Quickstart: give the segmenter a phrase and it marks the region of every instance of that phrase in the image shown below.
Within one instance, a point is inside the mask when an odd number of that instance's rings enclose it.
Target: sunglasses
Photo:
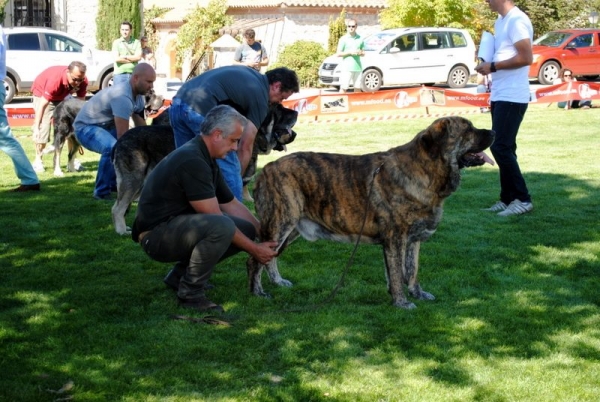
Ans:
[[[569,77],[573,75],[571,74],[564,74],[565,77]]]
[[[347,25],[347,28],[356,28],[356,25]]]

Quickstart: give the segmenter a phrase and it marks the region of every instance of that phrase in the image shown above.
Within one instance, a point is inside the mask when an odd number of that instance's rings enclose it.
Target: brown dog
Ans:
[[[411,296],[417,299],[432,300],[434,296],[422,290],[417,278],[420,243],[428,239],[435,231],[442,217],[444,200],[459,187],[460,179],[460,168],[481,165],[485,162],[479,153],[491,145],[494,138],[494,131],[475,128],[469,120],[459,117],[439,118],[407,144],[386,151],[358,156],[305,152],[294,153],[266,165],[257,179],[254,194],[257,215],[261,223],[260,239],[278,241],[280,254],[299,234],[308,240],[326,239],[342,242],[356,242],[359,237],[363,243],[381,244],[383,248],[389,292],[392,297],[394,306],[410,309],[417,307],[407,300],[402,286],[406,285]],[[268,296],[263,290],[261,282],[262,269],[266,268],[271,281],[281,286],[292,286],[291,282],[282,278],[277,267],[277,258],[265,266],[250,257],[247,263],[250,291],[257,295]]]

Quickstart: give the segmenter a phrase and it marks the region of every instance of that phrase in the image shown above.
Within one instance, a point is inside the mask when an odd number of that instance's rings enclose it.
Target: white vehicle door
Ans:
[[[16,71],[25,86],[30,86],[33,81],[39,72],[40,66],[44,65],[40,59],[42,46],[40,42],[38,33],[18,33],[10,34],[7,39],[7,58],[6,63],[7,67]]]
[[[451,47],[449,38],[447,32],[433,31],[435,32],[423,32],[419,34],[420,38],[421,48],[419,52],[420,56],[420,63],[418,67],[419,72],[419,76],[416,82],[421,83],[427,83],[444,82],[447,80],[449,72],[456,60],[455,54],[456,50]]]
[[[52,61],[53,65],[68,65],[74,61],[79,61],[85,63],[88,69],[93,68],[93,63],[92,54],[90,50],[84,47],[81,43],[77,42],[70,38],[65,36],[53,33],[44,33],[43,37],[45,41],[47,57]]]
[[[400,36],[390,43],[386,53],[380,55],[381,60],[379,65],[382,65],[383,77],[383,81],[386,86],[407,84],[418,82],[419,72],[417,67],[421,64],[419,47],[417,34],[410,33]]]

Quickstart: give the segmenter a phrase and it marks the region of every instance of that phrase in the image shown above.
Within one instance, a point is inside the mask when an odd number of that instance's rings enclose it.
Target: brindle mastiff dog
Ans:
[[[475,128],[469,120],[459,117],[445,117],[435,121],[407,144],[386,151],[358,156],[322,153],[300,152],[283,157],[266,165],[257,179],[254,194],[256,211],[261,224],[260,239],[278,241],[280,254],[299,234],[308,240],[326,239],[342,242],[356,242],[359,237],[362,243],[380,244],[383,248],[388,288],[395,306],[407,309],[416,308],[415,304],[408,301],[403,290],[405,284],[408,288],[409,294],[416,299],[433,300],[435,296],[422,290],[417,277],[420,243],[428,239],[435,231],[442,217],[444,200],[459,187],[461,167],[483,165],[482,151],[493,143],[494,131]],[[266,296],[261,283],[261,271],[266,268],[271,281],[281,286],[292,286],[291,282],[282,278],[278,270],[276,257],[265,267],[251,257],[247,263],[250,291],[257,295]]]

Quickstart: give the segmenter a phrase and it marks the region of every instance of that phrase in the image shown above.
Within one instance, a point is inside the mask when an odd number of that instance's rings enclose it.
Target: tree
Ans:
[[[198,6],[184,18],[185,22],[181,27],[178,33],[177,38],[176,52],[177,58],[177,66],[180,67],[187,56],[190,56],[192,60],[197,58],[209,48],[210,44],[218,38],[220,28],[224,26],[231,25],[233,18],[226,15],[227,7],[227,0],[210,0],[206,8]]]
[[[139,3],[139,0],[100,0],[98,10],[98,15],[96,19],[96,32],[97,46],[99,49],[110,50],[112,46],[112,42],[121,35],[119,29],[122,21],[129,21],[132,25],[132,37],[137,38],[140,34],[142,26]]]
[[[327,54],[322,45],[313,41],[299,40],[290,45],[286,46],[279,55],[277,61],[269,69],[280,67],[286,67],[295,71],[298,76],[300,83],[302,87],[314,87],[319,85],[318,80],[318,70],[320,65]]]
[[[329,54],[336,53],[339,40],[346,32],[346,11],[344,7],[340,13],[337,19],[333,20],[330,16],[329,27],[328,50]]]
[[[154,5],[150,8],[144,11],[144,34],[148,39],[148,46],[154,50],[158,44],[158,40],[155,26],[150,22],[154,19],[161,16],[169,10],[169,8],[161,8]]]
[[[0,24],[4,25],[5,13],[5,8],[9,0],[0,0]]]

